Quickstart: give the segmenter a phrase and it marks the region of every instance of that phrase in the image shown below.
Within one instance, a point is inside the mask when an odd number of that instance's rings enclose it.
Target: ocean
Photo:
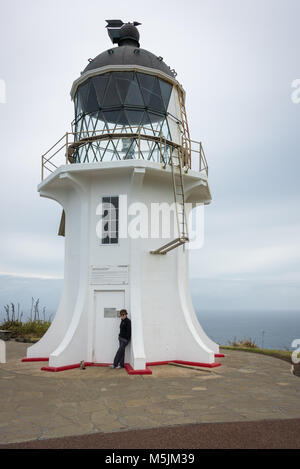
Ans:
[[[257,346],[269,349],[282,349],[295,350],[291,345],[294,339],[300,339],[300,312],[280,313],[268,313],[264,312],[260,313],[242,312],[241,314],[235,313],[217,312],[205,313],[197,311],[197,317],[202,327],[208,336],[220,345],[229,345],[227,341],[231,341],[236,337],[237,341],[246,338],[255,342]]]
[[[197,293],[198,289],[198,283],[196,279],[192,298],[198,319],[208,336],[218,343],[224,345],[228,345],[228,341],[232,341],[235,337],[239,340],[246,338],[254,340],[259,347],[279,349],[292,349],[291,344],[294,339],[300,339],[300,312],[272,312],[264,311],[260,313],[251,311],[243,311],[239,313],[216,311],[209,313],[205,311],[203,300],[199,300]],[[22,312],[24,311],[23,320],[27,319],[30,315],[32,296],[36,299],[40,298],[40,313],[46,307],[45,319],[53,319],[62,293],[63,280],[55,279],[45,279],[25,278],[0,275],[0,323],[6,316],[3,306],[12,302],[17,306],[18,301]]]

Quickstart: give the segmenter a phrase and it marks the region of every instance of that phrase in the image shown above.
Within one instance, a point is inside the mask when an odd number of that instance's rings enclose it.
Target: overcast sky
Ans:
[[[54,202],[40,198],[36,189],[40,179],[40,156],[69,129],[74,116],[70,93],[71,85],[88,63],[88,59],[111,47],[105,26],[105,18],[140,22],[141,47],[163,57],[165,62],[177,71],[177,78],[187,92],[186,108],[192,137],[203,142],[209,165],[209,179],[213,200],[205,210],[205,245],[200,251],[193,251],[190,268],[191,278],[201,280],[192,282],[194,298],[207,310],[237,310],[300,311],[300,244],[299,183],[300,105],[292,102],[292,82],[300,77],[299,47],[300,39],[300,0],[186,0],[182,2],[167,0],[105,2],[98,0],[1,0],[0,31],[0,78],[6,86],[6,103],[0,103],[1,170],[0,175],[1,206],[0,257],[0,275],[21,277],[63,278],[64,239],[56,236],[62,209]],[[7,290],[7,283],[3,281],[0,298],[2,302],[13,301],[12,293]],[[33,295],[27,282],[27,295]]]

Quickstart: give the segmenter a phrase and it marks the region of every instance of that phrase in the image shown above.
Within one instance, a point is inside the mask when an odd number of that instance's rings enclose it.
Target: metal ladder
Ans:
[[[182,130],[182,145],[184,149],[184,165],[182,166],[190,167],[191,161],[190,162],[191,154],[191,140],[190,135],[187,118],[184,99],[184,94],[182,90],[178,85],[177,87],[178,94],[180,109],[181,116]]]
[[[179,148],[175,150],[171,150],[171,154],[170,158],[171,164],[172,178],[177,224],[179,237],[153,251],[150,251],[151,254],[158,254],[163,255],[171,250],[176,248],[189,241],[188,232],[188,227],[185,208],[184,187],[182,171],[182,164],[181,149]]]

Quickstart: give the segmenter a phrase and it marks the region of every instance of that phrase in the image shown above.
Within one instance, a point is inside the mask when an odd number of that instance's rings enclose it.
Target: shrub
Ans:
[[[233,347],[237,347],[254,348],[258,348],[257,344],[251,338],[247,339],[245,338],[241,340],[237,340],[237,339],[238,338],[234,337],[233,341],[228,341],[228,344]]]
[[[19,302],[16,309],[14,302],[12,304],[3,306],[6,313],[6,318],[0,325],[2,329],[11,331],[12,335],[11,334],[12,338],[22,337],[31,338],[41,338],[45,333],[51,324],[50,317],[46,320],[45,315],[45,306],[42,311],[43,319],[40,319],[39,303],[39,299],[35,301],[32,297],[32,302],[30,314],[30,318],[28,318],[26,322],[21,321],[23,314],[20,310],[20,306]]]

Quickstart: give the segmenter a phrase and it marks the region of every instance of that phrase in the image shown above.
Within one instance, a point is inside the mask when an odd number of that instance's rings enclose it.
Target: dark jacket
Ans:
[[[131,337],[131,322],[129,318],[127,317],[123,320],[121,320],[120,327],[120,332],[119,337],[122,338],[123,338],[129,341]]]

